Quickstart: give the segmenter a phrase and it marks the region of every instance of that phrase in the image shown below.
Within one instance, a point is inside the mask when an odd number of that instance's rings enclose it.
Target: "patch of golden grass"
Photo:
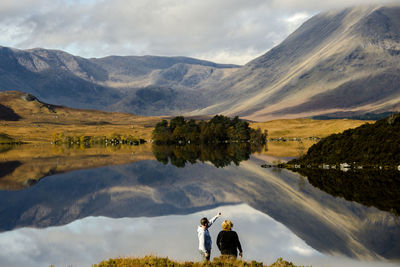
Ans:
[[[5,106],[11,109],[22,118],[18,121],[0,121],[0,133],[4,133],[20,141],[27,142],[51,142],[54,134],[61,133],[71,136],[80,136],[84,135],[95,136],[109,136],[113,134],[130,135],[147,140],[151,138],[151,133],[155,125],[161,119],[158,117],[143,117],[125,113],[107,112],[92,110],[74,109],[66,107],[45,104],[37,100],[26,100],[26,95],[19,92],[4,92],[0,94],[0,103]]]
[[[306,153],[310,146],[311,147],[314,143],[315,145],[316,141],[306,140],[301,141],[303,142],[292,141],[286,142],[276,141],[268,142],[267,145],[267,149],[266,151],[262,151],[262,154],[264,154],[280,158],[280,157],[284,158],[285,157],[298,157]]]
[[[348,119],[320,120],[306,119],[283,119],[279,120],[275,120],[264,122],[258,122],[250,123],[251,128],[259,128],[263,131],[264,130],[268,130],[268,138],[298,138],[317,137],[322,138],[335,133],[339,133],[351,128],[355,128],[362,125],[366,123],[372,123],[373,121],[350,120]]]
[[[121,258],[111,259],[103,261],[96,265],[92,265],[95,267],[116,267],[151,266],[164,266],[187,267],[206,267],[219,266],[242,267],[295,267],[297,266],[292,263],[284,260],[280,258],[274,263],[270,265],[265,265],[261,262],[253,261],[246,261],[229,258],[219,257],[221,258],[215,258],[210,262],[197,262],[189,261],[181,262],[172,260],[168,258],[164,258],[152,256],[146,256],[141,258]]]

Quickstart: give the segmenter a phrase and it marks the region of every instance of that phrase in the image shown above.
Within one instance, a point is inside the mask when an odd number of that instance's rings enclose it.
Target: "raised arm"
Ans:
[[[209,227],[221,216],[221,212],[220,212],[209,221],[208,226]]]

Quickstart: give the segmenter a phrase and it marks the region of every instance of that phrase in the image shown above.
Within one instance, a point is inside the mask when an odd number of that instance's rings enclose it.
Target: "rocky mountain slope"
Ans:
[[[207,114],[221,112],[243,116],[258,120],[264,120],[274,117],[300,117],[325,114],[337,116],[370,112],[382,112],[399,108],[400,94],[400,5],[379,7],[373,6],[359,7],[319,14],[307,21],[279,45],[264,55],[248,63],[233,75],[224,79],[216,89],[218,93],[213,104],[205,109],[196,112]]]
[[[0,91],[11,90],[20,90],[34,95],[46,102],[74,107],[130,112],[142,115],[167,115],[171,114],[210,115],[221,113],[227,115],[237,115],[259,121],[276,118],[295,118],[320,115],[343,117],[368,113],[380,113],[400,109],[400,4],[383,6],[362,6],[318,14],[307,21],[279,45],[242,67],[231,65],[222,65],[196,59],[181,57],[129,56],[125,57],[113,56],[96,59],[85,59],[60,51],[40,49],[22,50],[0,47]]]
[[[0,47],[0,91],[17,90],[32,94],[44,101],[49,103],[65,105],[77,108],[87,108],[111,111],[122,111],[145,115],[155,115],[177,113],[187,110],[203,107],[202,93],[194,89],[206,79],[209,84],[214,80],[219,81],[225,74],[234,70],[239,66],[231,65],[225,65],[184,57],[161,57],[151,56],[135,57],[131,56],[125,57],[112,56],[98,59],[87,59],[75,56],[62,51],[41,49],[20,50],[6,47]]]

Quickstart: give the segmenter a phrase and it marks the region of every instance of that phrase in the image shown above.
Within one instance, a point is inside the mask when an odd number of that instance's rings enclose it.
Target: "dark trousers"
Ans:
[[[207,251],[208,256],[206,256],[206,253],[200,250],[199,251],[203,258],[203,260],[209,261],[210,259],[211,251]]]

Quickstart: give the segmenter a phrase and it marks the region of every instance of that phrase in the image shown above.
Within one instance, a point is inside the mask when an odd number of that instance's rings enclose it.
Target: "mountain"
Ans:
[[[140,57],[128,56],[124,57],[114,56],[96,59],[87,59],[75,56],[62,51],[41,49],[22,50],[4,47],[0,47],[0,91],[16,90],[35,95],[45,102],[79,108],[99,109],[109,111],[121,111],[144,115],[156,115],[178,113],[195,108],[203,107],[202,92],[194,88],[206,80],[210,83],[219,79],[239,66],[233,65],[226,65],[185,57],[167,57],[145,56]]]
[[[385,113],[399,109],[400,100],[400,4],[382,6],[362,6],[318,14],[307,21],[280,44],[258,58],[241,67],[234,65],[223,65],[186,57],[126,56],[115,56],[87,59],[60,51],[40,49],[22,50],[0,47],[0,91],[17,90],[32,94],[46,102],[74,107],[129,112],[141,115],[212,115],[216,114],[235,115],[258,121],[277,118],[294,118],[315,116],[334,117],[352,117],[370,113]]]
[[[365,6],[318,14],[307,21],[278,46],[247,64],[232,75],[222,80],[216,90],[218,94],[212,93],[214,101],[209,107],[195,112],[206,114],[222,113],[242,116],[256,120],[264,120],[277,117],[282,118],[314,116],[315,115],[344,116],[361,114],[369,112],[378,113],[398,108],[400,103],[400,4],[390,6]]]

